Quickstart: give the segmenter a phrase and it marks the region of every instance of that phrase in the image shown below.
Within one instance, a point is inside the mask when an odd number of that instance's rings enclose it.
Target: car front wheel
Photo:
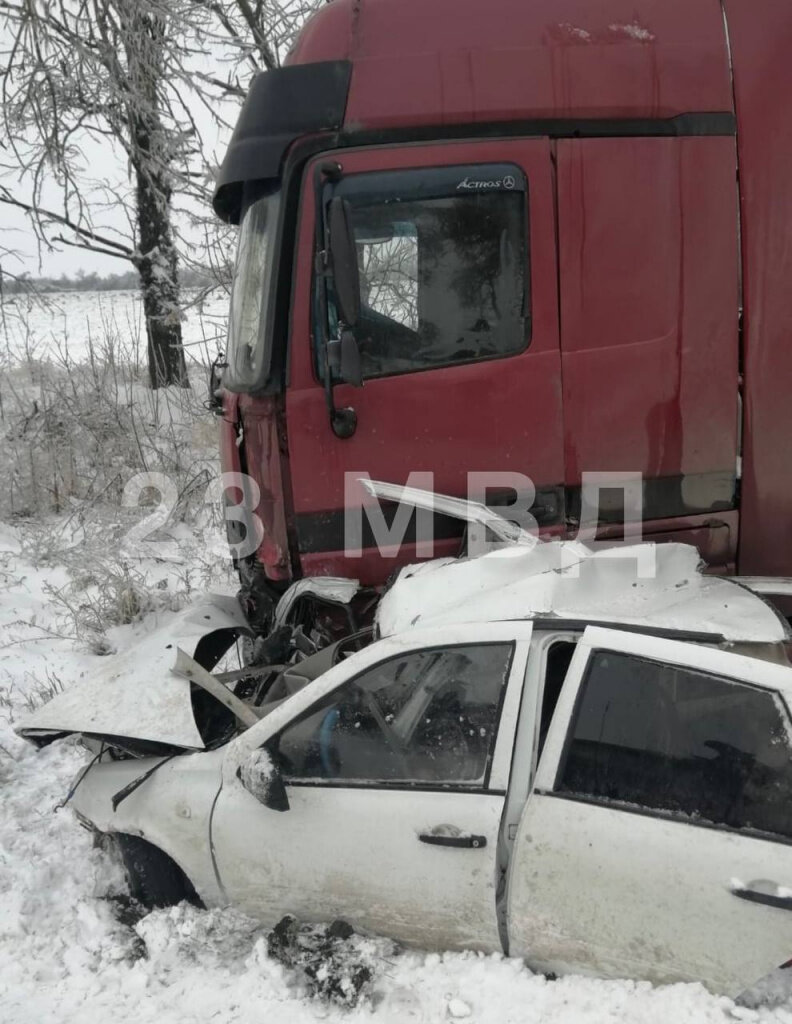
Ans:
[[[166,853],[140,837],[119,833],[113,836],[120,853],[127,877],[131,896],[147,909],[166,907],[185,901],[200,907],[202,903],[190,881],[176,863]]]

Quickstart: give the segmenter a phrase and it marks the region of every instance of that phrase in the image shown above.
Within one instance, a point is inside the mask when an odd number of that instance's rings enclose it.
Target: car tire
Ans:
[[[126,834],[116,834],[114,838],[119,850],[126,874],[131,897],[147,909],[152,909],[172,906],[184,901],[199,907],[203,906],[193,886],[185,874],[170,857],[154,845],[139,837]]]

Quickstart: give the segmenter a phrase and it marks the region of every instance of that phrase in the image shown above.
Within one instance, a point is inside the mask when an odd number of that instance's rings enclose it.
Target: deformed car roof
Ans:
[[[732,642],[775,643],[789,639],[789,628],[774,608],[750,590],[731,579],[703,575],[697,548],[682,544],[641,544],[594,550],[576,541],[546,541],[533,545],[509,545],[467,560],[445,559],[405,567],[380,602],[376,618],[379,635],[390,636],[420,626],[544,618],[629,625],[650,630],[707,634]]]
[[[379,636],[395,635],[417,626],[550,618],[600,624],[619,624],[669,632],[704,634],[730,642],[775,643],[790,639],[789,626],[771,605],[758,596],[758,591],[781,594],[787,581],[752,580],[752,589],[733,580],[705,575],[697,548],[679,543],[599,544],[588,546],[578,541],[544,541],[508,522],[496,512],[480,503],[361,477],[360,484],[372,496],[454,516],[487,530],[503,544],[476,558],[440,559],[403,568],[377,608],[376,623]]]

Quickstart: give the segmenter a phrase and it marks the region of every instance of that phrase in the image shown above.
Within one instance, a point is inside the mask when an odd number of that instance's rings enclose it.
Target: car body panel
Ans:
[[[792,22],[789,5],[781,2],[763,4],[759,18],[753,0],[725,0],[723,7],[728,29],[738,129],[743,294],[742,371],[744,375],[744,429],[738,569],[744,574],[789,574],[792,566],[792,533],[789,529],[789,511],[792,500],[792,446],[786,443],[792,429],[792,403],[788,400],[792,383],[792,348],[789,337],[792,320],[792,247],[789,243],[789,226],[792,219],[792,178],[788,172],[792,155],[792,109],[788,101],[792,84],[792,64],[788,57],[792,43]]]
[[[360,483],[367,493],[380,499],[409,504],[416,508],[440,513],[464,520],[470,526],[477,525],[490,531],[500,541],[507,543],[517,543],[526,545],[532,548],[539,542],[537,537],[511,522],[483,503],[430,492],[414,487],[401,486],[386,482],[361,478]]]
[[[169,855],[188,877],[205,906],[225,905],[226,899],[216,876],[209,838],[209,823],[211,810],[221,782],[221,763],[226,750],[222,749],[179,756],[171,759],[151,758],[101,762],[90,768],[72,798],[73,809],[81,819],[102,833],[123,833],[142,837]],[[157,770],[113,809],[113,798],[153,768]]]
[[[209,644],[214,633],[225,629],[240,634],[249,632],[247,621],[236,599],[225,595],[212,595],[150,633],[144,642],[123,653],[100,659],[96,670],[58,695],[16,726],[18,734],[30,739],[76,732],[97,736],[122,737],[189,749],[203,749],[204,745],[193,714],[190,680],[172,673],[178,646],[198,654],[200,646]]]
[[[280,731],[283,725],[329,692],[323,676],[230,746],[224,769],[224,781],[212,819],[212,842],[220,879],[231,902],[271,926],[289,911],[310,922],[342,917],[357,928],[379,931],[408,944],[432,948],[498,950],[501,946],[496,907],[498,841],[519,702],[532,633],[531,623],[508,623],[418,631],[407,645],[403,639],[382,640],[360,654],[376,651],[376,662],[412,651],[497,642],[516,643],[505,694],[487,788],[396,786],[375,782],[285,781],[291,810],[283,814],[261,805],[237,779],[236,766],[255,738],[259,746]],[[483,837],[487,841],[478,848],[460,849],[428,844],[417,838],[438,829]],[[371,659],[355,655],[332,671],[334,689],[355,677]]]
[[[734,582],[738,583],[758,595],[792,597],[792,577],[745,576],[734,577]]]
[[[382,3],[375,0],[344,0],[319,7],[302,29],[288,60],[289,65],[349,58],[353,71],[345,117],[347,131],[538,118],[655,118],[690,112],[732,109],[728,54],[720,5],[703,0],[612,0],[593,5],[587,0],[556,0],[551,4],[506,0],[467,7],[463,18],[454,0],[434,0],[433,4]],[[422,40],[416,45],[413,25],[420,18]]]
[[[422,948],[496,950],[501,948],[497,925],[495,856],[504,798],[502,794],[417,792],[412,790],[328,787],[286,784],[291,808],[284,814],[262,806],[237,782],[222,790],[212,822],[213,841],[223,886],[233,904],[271,928],[288,912],[309,923],[344,919],[357,929],[370,930]],[[444,824],[487,838],[485,848],[458,850],[422,844],[417,835]]]
[[[790,708],[792,669],[710,648],[642,635],[589,627],[577,647],[561,693],[532,792],[523,811],[510,868],[507,898],[510,954],[525,957],[533,967],[547,971],[584,971],[612,977],[634,976],[660,982],[700,980],[714,990],[736,995],[790,958],[792,951],[792,912],[738,898],[733,889],[767,879],[783,890],[792,883],[792,845],[787,842],[687,820],[632,805],[615,805],[555,790],[557,773],[580,688],[593,650],[617,651],[719,675],[777,692]]]
[[[566,485],[575,488],[585,482],[585,472],[641,474],[644,489],[642,514],[645,521],[705,512],[716,516],[735,505],[738,446],[738,349],[739,269],[735,140],[731,138],[638,138],[558,139],[559,268],[563,378]]]

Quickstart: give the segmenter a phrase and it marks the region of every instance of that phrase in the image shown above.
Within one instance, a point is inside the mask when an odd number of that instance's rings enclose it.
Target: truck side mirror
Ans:
[[[207,405],[209,410],[218,416],[222,416],[224,409],[222,393],[221,391],[223,370],[227,368],[228,364],[223,353],[221,351],[211,364],[209,378],[209,387],[208,385],[209,396]]]
[[[358,320],[360,309],[360,286],[357,255],[351,218],[351,209],[349,203],[340,196],[335,196],[330,201],[328,214],[329,252],[329,264],[332,273],[335,295],[340,320],[347,328],[354,328]]]
[[[345,329],[341,332],[340,345],[340,374],[343,380],[357,387],[362,386],[362,370],[360,353],[354,333],[350,329]]]
[[[357,387],[362,386],[362,369],[359,349],[353,332],[347,328],[342,328],[339,339],[331,339],[328,343],[328,361],[332,373],[343,381]]]

